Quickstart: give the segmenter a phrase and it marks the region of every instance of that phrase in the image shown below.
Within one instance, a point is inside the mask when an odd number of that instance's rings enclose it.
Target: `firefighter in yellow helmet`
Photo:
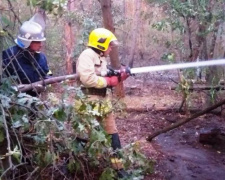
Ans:
[[[107,133],[111,135],[112,139],[112,146],[113,150],[121,149],[121,145],[115,121],[115,118],[112,109],[108,87],[113,87],[117,85],[120,81],[124,81],[129,75],[125,72],[121,73],[120,77],[114,76],[106,77],[102,76],[102,72],[107,72],[107,63],[106,58],[109,54],[114,46],[118,45],[118,41],[114,34],[110,31],[104,28],[97,28],[90,33],[89,37],[88,48],[81,53],[78,59],[76,69],[79,76],[78,82],[81,86],[82,91],[87,94],[90,100],[99,100],[99,107],[96,107],[96,110],[101,111],[100,114],[106,116],[102,121],[103,127]],[[111,159],[112,165],[114,169],[118,170],[118,176],[122,177],[126,176],[126,172],[124,171],[121,159],[115,157]]]

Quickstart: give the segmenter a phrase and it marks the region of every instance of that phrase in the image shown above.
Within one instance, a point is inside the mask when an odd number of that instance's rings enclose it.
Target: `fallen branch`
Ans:
[[[198,86],[196,87],[190,87],[186,90],[192,91],[196,91],[211,90],[217,90],[217,91],[221,90],[225,90],[225,87],[223,86],[204,86],[200,87],[202,86]],[[169,89],[173,90],[177,90],[177,87],[172,87]]]
[[[24,84],[18,85],[18,90],[22,92],[25,92],[30,90],[35,89],[39,90],[44,89],[44,86],[67,80],[77,80],[78,76],[77,74],[73,74],[69,75],[55,77],[51,77],[51,78],[40,81],[34,83],[28,84]]]
[[[169,107],[157,107],[153,106],[151,107],[140,107],[142,108],[135,107],[137,108],[133,107],[129,107],[124,110],[127,112],[134,112],[141,113],[155,111],[166,111],[170,112],[172,111],[176,111],[177,108]]]
[[[5,176],[10,170],[14,171],[16,169],[21,166],[29,164],[26,162],[24,163],[22,163],[14,166],[10,168],[10,167],[5,170],[1,175],[0,178],[1,178]],[[3,179],[4,179],[5,178],[3,178]],[[7,179],[7,178],[6,177],[6,179]]]
[[[181,113],[185,113],[185,111],[181,109],[180,111],[179,107],[152,107],[148,108],[146,107],[138,108],[130,107],[124,110],[129,113],[134,112],[138,113],[155,112],[162,112],[167,113],[174,112]],[[188,111],[193,114],[194,113],[199,112],[203,109],[197,108],[189,108]],[[212,114],[217,115],[221,115],[221,111],[216,111],[214,112],[215,111],[211,112]]]
[[[25,180],[29,180],[33,178],[32,177],[39,169],[39,167],[36,167],[30,174],[28,178]]]
[[[11,152],[11,143],[10,138],[9,131],[7,123],[5,111],[2,105],[0,105],[3,120],[5,132],[6,134],[7,143],[7,147],[8,153],[11,154],[12,150]],[[8,158],[9,162],[9,168],[10,170],[13,166],[12,159],[11,155],[8,156],[10,157]],[[0,176],[0,178],[2,177],[4,173]]]
[[[207,113],[223,105],[224,103],[225,105],[225,99],[223,99],[223,100],[217,103],[212,106],[205,109],[199,112],[192,115],[192,116],[181,121],[173,124],[161,130],[159,130],[148,136],[146,140],[150,142],[152,139],[161,134],[176,128],[200,116],[205,114],[206,113]]]

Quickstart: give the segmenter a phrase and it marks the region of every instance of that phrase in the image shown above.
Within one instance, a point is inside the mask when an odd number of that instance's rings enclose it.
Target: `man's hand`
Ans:
[[[121,76],[121,81],[123,81],[127,79],[130,75],[129,71],[129,67],[127,67],[123,65],[121,65],[120,72],[121,70],[120,78]]]
[[[118,77],[116,76],[112,76],[110,77],[105,77],[105,78],[107,82],[107,86],[113,86],[111,87],[118,85],[119,81]]]
[[[126,80],[129,76],[129,74],[125,72],[122,72],[120,76],[121,76],[120,79],[121,77],[121,81],[122,81]]]
[[[33,86],[33,91],[40,92],[41,92],[45,91],[45,87],[40,84],[37,84]]]

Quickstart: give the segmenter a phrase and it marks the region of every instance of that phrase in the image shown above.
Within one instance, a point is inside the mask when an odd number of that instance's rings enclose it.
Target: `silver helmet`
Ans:
[[[30,45],[32,41],[45,41],[46,39],[44,35],[44,29],[43,24],[40,23],[34,18],[35,16],[34,17],[29,20],[30,21],[25,21],[22,25],[19,30],[19,32],[16,39],[15,38],[15,43],[22,48],[28,48]]]

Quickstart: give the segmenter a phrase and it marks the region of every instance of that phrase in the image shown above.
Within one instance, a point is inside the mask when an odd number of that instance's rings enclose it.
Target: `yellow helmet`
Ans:
[[[104,28],[98,28],[94,30],[90,33],[89,38],[88,46],[91,47],[97,48],[98,49],[102,51],[106,51],[108,48],[110,43],[113,42],[116,44],[117,44],[117,39],[114,34],[110,31]]]

